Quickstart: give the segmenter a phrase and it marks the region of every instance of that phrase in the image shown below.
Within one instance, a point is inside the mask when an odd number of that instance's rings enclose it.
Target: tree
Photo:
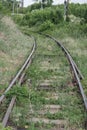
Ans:
[[[51,6],[53,2],[53,1],[54,0],[33,0],[41,4],[41,9],[42,9],[46,6],[44,5]]]
[[[21,6],[23,9],[24,5],[24,0],[21,0]]]
[[[87,22],[87,8],[85,11],[84,17],[86,24]]]
[[[2,5],[2,9],[3,13],[8,13],[12,12],[14,14],[16,8],[17,10],[18,1],[16,0],[0,0],[0,4]]]
[[[47,5],[51,6],[53,2],[53,0],[47,0]]]
[[[69,20],[68,13],[69,15],[69,1],[71,0],[65,0],[64,3],[64,7],[65,11],[64,9],[65,19],[66,21]]]
[[[12,5],[13,1],[11,0],[1,0],[1,1],[3,8],[4,11],[7,10],[11,11],[12,9]]]

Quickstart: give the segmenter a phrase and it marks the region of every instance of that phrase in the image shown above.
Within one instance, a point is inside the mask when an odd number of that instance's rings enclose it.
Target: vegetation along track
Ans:
[[[11,122],[15,127],[15,129],[25,129],[32,130],[30,129],[38,130],[36,129],[47,130],[47,129],[54,130],[78,130],[83,127],[85,120],[85,111],[84,109],[82,100],[79,94],[78,95],[78,90],[75,86],[76,84],[79,86],[81,94],[82,95],[86,110],[87,110],[87,106],[86,97],[82,88],[80,81],[83,77],[72,58],[68,52],[63,46],[61,43],[60,43],[54,38],[48,35],[44,35],[43,37],[42,35],[42,42],[37,38],[39,42],[37,46],[36,54],[35,55],[35,59],[33,62],[31,67],[26,71],[27,79],[26,85],[29,87],[29,96],[27,101],[28,102],[23,104],[24,109],[22,109],[20,105],[16,106],[13,110],[10,119],[11,117]],[[54,40],[62,49],[65,53],[71,65],[72,70],[75,77],[72,78],[72,76],[70,73],[67,59],[65,57],[62,52],[60,48],[57,48],[56,44],[53,44],[53,41],[45,37],[48,37]],[[24,74],[23,73],[20,79],[19,84],[21,83],[21,80]],[[14,97],[11,103],[15,100],[16,97]],[[72,85],[72,83],[73,78],[75,80]],[[2,98],[5,95],[2,95],[1,100]],[[5,127],[4,123],[3,124]]]
[[[31,38],[34,40],[34,44],[33,44],[31,52],[28,57],[24,64],[23,65],[18,72],[9,85],[5,91],[0,98],[0,104],[3,104],[4,101],[3,101],[6,96],[6,95],[14,85],[18,83],[20,85],[21,85],[23,81],[25,76],[25,72],[26,70],[29,66],[30,65],[33,58],[33,55],[35,51],[36,47],[36,41],[34,37]],[[9,106],[3,119],[2,123],[3,127],[6,127],[10,114],[14,105],[16,100],[16,96],[13,96],[10,103],[9,102]]]
[[[85,114],[84,104],[80,94],[78,93],[78,89],[76,80],[74,72],[71,73],[70,70],[69,63],[67,59],[62,51],[65,48],[59,48],[55,42],[54,42],[46,36],[35,34],[37,38],[37,49],[35,53],[35,57],[33,62],[29,69],[26,72],[26,77],[27,79],[25,85],[28,89],[28,94],[27,98],[21,100],[22,103],[20,105],[19,103],[15,105],[11,115],[10,117],[10,121],[17,130],[21,129],[26,130],[24,129],[31,130],[60,130],[77,130],[81,129],[84,130],[85,118],[86,112]],[[77,75],[82,79],[83,77],[80,71],[78,70],[76,65],[72,59],[69,55],[71,63],[72,69],[75,65],[75,73],[79,73]],[[66,51],[65,54],[67,55]]]

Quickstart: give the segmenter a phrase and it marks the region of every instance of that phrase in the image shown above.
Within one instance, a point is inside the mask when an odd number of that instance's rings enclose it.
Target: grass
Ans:
[[[0,83],[3,87],[8,84],[11,79],[19,68],[20,68],[21,64],[23,64],[24,61],[31,49],[33,41],[32,38],[26,36],[20,32],[17,28],[17,27],[11,19],[12,18],[7,17],[3,17],[0,21]],[[1,88],[0,90],[1,92]]]
[[[10,17],[5,17],[7,16],[0,18],[0,95],[2,95],[2,94],[7,87],[9,83],[12,79],[16,73],[17,71],[24,62],[27,57],[31,51],[32,46],[33,42],[32,38],[28,36],[26,36],[23,34],[21,32],[14,23],[11,19]],[[3,115],[3,112],[1,112],[1,108],[0,111],[2,114],[0,116],[0,121]],[[5,107],[3,107],[3,111],[4,111]]]
[[[4,128],[1,123],[0,125],[0,129],[3,130],[13,130],[11,129],[13,128],[9,127]]]

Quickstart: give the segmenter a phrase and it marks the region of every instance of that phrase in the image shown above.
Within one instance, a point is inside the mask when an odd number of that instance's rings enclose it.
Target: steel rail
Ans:
[[[57,42],[62,49],[63,49],[67,56],[67,54],[69,54],[75,67],[78,74],[80,78],[80,79],[84,79],[84,78],[77,66],[69,52],[62,44],[55,39],[54,38],[55,42]],[[53,38],[52,37],[52,39],[53,39]]]
[[[10,103],[9,104],[8,108],[2,121],[3,128],[4,127],[6,127],[9,117],[14,106],[16,100],[16,96],[13,96]],[[33,43],[33,48],[31,54],[30,53],[30,58],[28,58],[29,60],[29,62],[28,62],[24,71],[21,75],[19,79],[19,80],[18,84],[21,85],[23,79],[26,73],[25,71],[26,71],[31,64],[33,57],[34,51],[35,53],[36,45],[36,40],[34,44]]]
[[[3,127],[6,127],[9,117],[14,105],[16,100],[16,96],[15,96],[13,97],[12,97],[11,101],[5,115],[2,122]]]
[[[56,42],[58,46],[59,45],[65,53],[72,67],[72,69],[74,73],[77,83],[79,87],[82,98],[85,106],[86,112],[87,110],[87,98],[84,92],[83,87],[80,81],[80,79],[78,75],[77,68],[76,70],[77,66],[76,68],[75,63],[71,56],[65,47],[58,41],[53,37],[47,34],[46,36],[50,38]]]
[[[36,46],[36,40],[33,36],[34,41],[35,41],[33,45],[33,48],[31,54],[30,54],[25,62],[21,68],[11,82],[5,91],[1,96],[0,99],[0,104],[2,102],[5,97],[5,95],[13,86],[16,82],[17,80],[25,69],[31,58],[35,50]]]

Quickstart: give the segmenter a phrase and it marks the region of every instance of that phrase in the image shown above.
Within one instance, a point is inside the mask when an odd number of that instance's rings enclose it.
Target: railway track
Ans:
[[[62,108],[61,105],[51,103],[50,105],[49,101],[52,102],[55,100],[55,102],[58,101],[59,96],[61,96],[58,91],[56,87],[54,87],[54,81],[52,81],[56,78],[50,79],[51,80],[46,79],[43,81],[41,80],[38,85],[36,84],[36,90],[34,87],[35,93],[36,91],[38,96],[38,92],[42,93],[44,91],[47,93],[44,95],[44,99],[45,103],[37,110],[37,113],[38,117],[35,116],[35,112],[36,112],[34,107],[35,107],[31,100],[30,106],[30,110],[29,113],[28,113],[31,118],[27,120],[31,120],[28,122],[31,122],[35,124],[38,124],[36,127],[38,127],[39,123],[42,124],[46,124],[46,125],[50,124],[50,130],[63,130],[68,129],[68,125],[67,121],[66,121],[61,115],[59,119],[56,119],[55,120],[56,114],[61,113]],[[81,95],[84,103],[86,113],[87,111],[87,99],[84,93],[82,85],[80,81],[80,80],[84,78],[74,61],[70,54],[67,50],[61,43],[51,36],[46,34],[41,34],[51,39],[55,42],[56,42],[59,47],[60,45],[60,47],[65,54],[71,66],[72,71],[75,78],[76,83],[79,88],[80,92]],[[25,71],[29,66],[31,62],[32,56],[34,52],[36,47],[35,43],[34,43],[32,51],[24,65],[23,65],[21,69],[12,81],[11,83],[4,93],[0,98],[0,103],[2,102],[5,97],[5,94],[12,88],[16,81],[16,79],[18,83],[21,84],[25,75],[24,69]],[[11,101],[9,105],[8,109],[3,119],[2,123],[4,127],[6,126],[9,116],[11,112],[16,99],[16,96],[14,96]],[[49,67],[47,64],[47,67],[43,66],[44,71],[48,71],[46,70],[50,68]],[[54,71],[58,68],[52,67],[51,66],[51,71]],[[32,93],[31,92],[30,97],[32,97]],[[51,61],[49,59],[49,65]],[[42,127],[39,129],[43,129],[43,127],[39,126]],[[41,55],[39,54],[38,54],[39,56]],[[57,57],[54,55],[53,55],[53,56]],[[52,120],[52,117],[54,118]],[[48,117],[49,117],[51,118],[47,118]],[[70,130],[71,130],[71,128],[69,129]],[[44,55],[46,55],[45,53]],[[51,115],[53,114],[53,116]],[[44,117],[45,115],[45,119]],[[76,130],[78,130],[77,128]],[[50,55],[49,56],[50,58]],[[38,76],[37,77],[38,79]],[[43,95],[42,96],[43,98]]]
[[[80,79],[83,79],[83,76],[75,63],[72,57],[66,48],[58,41],[53,37],[49,35],[44,35],[50,38],[56,42],[58,46],[60,46],[63,51],[66,55],[66,56],[68,59],[72,68],[72,70],[74,73],[75,78],[78,86],[79,86],[80,92],[82,96],[83,102],[84,100],[84,105],[87,112],[87,98],[84,93],[83,87],[80,81]]]
[[[11,82],[5,91],[0,98],[0,104],[4,102],[3,101],[8,91],[9,92],[11,88],[12,90],[12,88],[17,82],[20,86],[21,85],[26,74],[25,72],[28,68],[30,65],[32,61],[34,52],[35,52],[36,46],[36,41],[34,37],[32,37],[34,41],[34,44],[33,44],[31,52],[23,65],[16,75]],[[10,102],[4,117],[3,118],[2,123],[3,127],[7,127],[6,126],[8,122],[8,120],[14,105],[16,101],[16,96],[13,96]]]

